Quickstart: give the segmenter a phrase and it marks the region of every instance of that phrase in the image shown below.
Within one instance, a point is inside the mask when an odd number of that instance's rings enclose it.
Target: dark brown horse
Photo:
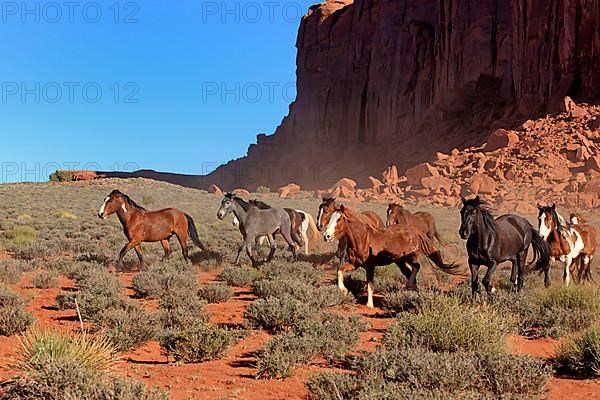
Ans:
[[[394,224],[411,225],[416,227],[428,236],[430,240],[437,239],[438,242],[443,245],[443,243],[437,230],[434,218],[429,212],[420,212],[412,213],[405,209],[400,204],[390,203],[388,207],[387,214],[386,227]]]
[[[338,207],[335,198],[323,198],[321,205],[320,204],[317,219],[317,229],[320,231],[329,224],[330,219]],[[380,217],[375,213],[370,211],[365,211],[355,215],[360,221],[373,227],[380,228],[384,227],[384,224]],[[336,254],[342,264],[345,262],[346,256],[346,248],[345,237],[342,237],[338,243]]]
[[[428,237],[414,226],[394,225],[387,227],[374,227],[363,222],[359,214],[355,214],[341,204],[334,212],[325,230],[324,236],[327,241],[344,239],[347,244],[347,261],[338,270],[338,286],[343,292],[347,292],[343,282],[343,273],[361,266],[367,271],[367,277],[368,307],[373,307],[373,283],[375,267],[395,263],[407,279],[406,288],[417,290],[416,276],[420,268],[419,257],[421,253],[428,257],[436,267],[449,273],[456,274],[459,270],[453,265],[445,265],[439,251]]]
[[[482,264],[488,268],[482,282],[490,298],[495,290],[490,279],[499,264],[509,260],[512,264],[511,280],[517,291],[522,290],[526,268],[526,259],[529,247],[533,247],[534,261],[528,266],[538,271],[544,271],[546,285],[550,284],[548,274],[550,259],[550,253],[549,246],[530,223],[522,217],[512,214],[505,214],[495,219],[478,196],[472,199],[462,199],[463,206],[460,212],[461,216],[460,237],[467,240],[466,245],[471,276],[472,296],[474,301],[479,291],[479,268]]]
[[[146,242],[161,242],[164,250],[164,259],[168,258],[172,253],[169,239],[175,234],[181,246],[183,257],[188,261],[187,239],[189,235],[193,242],[204,251],[208,249],[200,240],[193,220],[190,216],[175,208],[170,208],[157,211],[149,211],[135,203],[130,197],[115,189],[106,198],[98,213],[100,218],[104,219],[116,212],[128,241],[120,252],[117,267],[121,270],[124,257],[131,248],[135,250],[142,266],[146,265],[142,252],[141,243]]]

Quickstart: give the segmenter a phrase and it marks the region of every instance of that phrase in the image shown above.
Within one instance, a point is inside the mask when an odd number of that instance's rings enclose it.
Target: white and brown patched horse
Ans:
[[[555,262],[556,258],[565,264],[563,279],[566,286],[570,285],[572,269],[574,262],[581,255],[583,255],[585,245],[581,233],[570,224],[558,213],[554,204],[550,206],[544,206],[538,205],[539,215],[538,213],[539,234],[548,244],[550,248],[551,260]]]
[[[597,244],[598,235],[596,229],[587,223],[579,213],[572,213],[570,217],[570,221],[573,226],[581,235],[584,243],[584,247],[583,251],[575,261],[578,270],[576,279],[580,282],[581,280],[593,281],[591,270],[591,262],[594,256]]]

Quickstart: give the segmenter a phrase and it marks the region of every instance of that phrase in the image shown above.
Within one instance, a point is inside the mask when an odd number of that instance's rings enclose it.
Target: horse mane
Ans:
[[[112,194],[117,194],[123,197],[127,203],[133,207],[141,210],[146,211],[146,209],[138,204],[128,195],[124,193],[117,190],[116,190],[111,193]]]
[[[257,199],[254,199],[249,201],[250,204],[255,206],[259,208],[260,209],[268,209],[272,208],[272,207],[264,202]]]
[[[322,203],[326,205],[334,204],[336,199],[332,197],[325,197],[322,199]]]
[[[492,232],[496,232],[498,228],[493,215],[486,203],[477,197],[476,198],[462,201],[465,206],[470,206],[474,208],[479,211],[480,211],[485,227]]]
[[[557,229],[562,232],[563,231],[568,230],[570,224],[558,213],[555,208],[553,212],[553,216],[557,225]]]
[[[248,211],[248,209],[252,205],[243,199],[234,195],[235,196],[230,197],[232,201],[233,201],[239,204],[244,210],[244,211]]]

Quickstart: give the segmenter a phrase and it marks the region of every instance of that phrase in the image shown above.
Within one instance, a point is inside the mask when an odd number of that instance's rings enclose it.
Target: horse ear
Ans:
[[[339,209],[343,214],[345,210],[345,208],[344,204],[342,204],[339,206]]]
[[[460,198],[461,196],[461,200],[463,204],[466,204],[467,200],[466,198],[461,195]]]
[[[551,209],[554,211],[556,209],[556,205],[554,203],[551,205]]]
[[[474,199],[475,204],[479,205],[480,203],[481,205],[481,200],[478,194]]]
[[[539,211],[542,211],[543,210],[543,206],[539,203],[537,203],[537,207]]]

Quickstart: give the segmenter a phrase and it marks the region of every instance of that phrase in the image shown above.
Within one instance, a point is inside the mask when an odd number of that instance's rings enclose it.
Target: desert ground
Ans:
[[[292,263],[280,237],[275,261],[252,270],[247,256],[242,258],[242,267],[232,266],[241,237],[230,216],[221,221],[215,217],[221,198],[206,192],[143,179],[108,179],[86,182],[0,185],[0,286],[23,299],[21,318],[2,317],[0,343],[0,392],[6,399],[25,373],[12,362],[22,350],[19,339],[31,332],[51,330],[67,336],[83,330],[94,337],[106,337],[118,350],[118,361],[109,374],[141,382],[158,390],[136,398],[208,399],[477,398],[516,398],[583,399],[600,398],[600,381],[593,379],[600,371],[574,367],[566,361],[566,345],[581,333],[597,326],[600,307],[599,288],[592,284],[562,286],[562,264],[552,266],[552,288],[544,289],[542,276],[531,274],[526,277],[524,294],[513,294],[508,280],[509,266],[503,264],[494,281],[499,292],[492,303],[483,296],[472,305],[469,287],[458,278],[433,270],[425,260],[419,276],[420,293],[404,291],[404,280],[395,266],[379,267],[375,277],[375,309],[366,308],[363,270],[348,273],[346,281],[351,293],[343,297],[334,286],[337,261],[334,256],[335,245],[320,241],[311,247],[312,254]],[[191,247],[193,265],[184,261],[175,240],[171,240],[174,252],[169,261],[160,261],[163,253],[160,243],[142,245],[150,266],[140,272],[134,251],[127,255],[124,273],[114,271],[117,254],[126,241],[116,215],[102,221],[96,214],[108,192],[120,189],[148,209],[177,207],[191,215],[210,253]],[[445,257],[466,266],[464,243],[458,236],[459,208],[419,207],[433,214],[446,245],[442,248]],[[275,206],[300,208],[316,216],[319,200],[308,192],[284,200],[271,193],[251,194]],[[345,202],[351,207],[385,215],[385,203]],[[592,211],[585,214],[589,222],[599,227],[600,213]],[[536,226],[536,215],[524,215]]]

